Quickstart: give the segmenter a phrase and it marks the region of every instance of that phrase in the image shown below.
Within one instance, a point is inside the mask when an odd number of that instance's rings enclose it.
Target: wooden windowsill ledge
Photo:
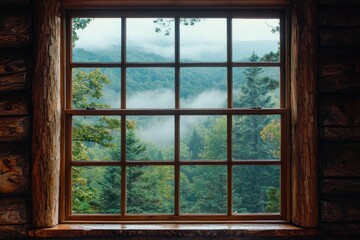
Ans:
[[[54,227],[28,230],[31,237],[95,237],[112,236],[145,237],[206,237],[223,236],[227,237],[254,236],[272,236],[276,237],[287,236],[314,236],[319,235],[319,229],[308,229],[300,228],[290,224],[257,223],[251,224],[232,223],[214,224],[213,223],[205,224],[173,223],[175,224],[134,224],[60,224]]]

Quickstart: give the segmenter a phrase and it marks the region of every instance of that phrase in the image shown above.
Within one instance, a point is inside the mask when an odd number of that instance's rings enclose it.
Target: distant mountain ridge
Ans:
[[[90,52],[87,48],[76,47],[73,51],[73,62],[121,62],[121,50],[120,45],[112,45],[107,48],[92,48]],[[271,51],[275,52],[278,47],[278,42],[271,40],[261,40],[259,41],[237,41],[233,43],[234,52],[233,55],[235,61],[243,61],[249,58],[254,51],[259,57]],[[127,62],[174,62],[174,58],[165,57],[158,54],[152,49],[146,46],[128,46],[127,57]],[[226,53],[226,47],[215,52],[213,51],[205,57],[210,61],[216,61]],[[188,61],[196,61],[196,57],[207,55],[207,51],[203,50],[198,52],[194,52],[194,59]]]

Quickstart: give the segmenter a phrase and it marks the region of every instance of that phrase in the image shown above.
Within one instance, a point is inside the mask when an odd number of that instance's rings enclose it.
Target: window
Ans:
[[[143,10],[123,11],[69,11],[67,16],[65,103],[64,165],[65,193],[64,206],[65,220],[72,221],[178,221],[270,220],[284,220],[288,218],[287,180],[288,162],[288,109],[285,92],[287,79],[286,74],[284,31],[284,13],[279,10],[188,11]]]

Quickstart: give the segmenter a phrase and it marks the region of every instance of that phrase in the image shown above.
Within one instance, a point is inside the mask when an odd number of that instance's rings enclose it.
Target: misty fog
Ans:
[[[127,57],[129,62],[174,62],[175,49],[174,30],[174,23],[170,21],[168,28],[170,34],[166,36],[164,28],[159,32],[154,31],[158,27],[153,18],[127,18]],[[181,62],[202,62],[206,61],[221,62],[226,62],[227,55],[226,24],[226,19],[205,19],[192,26],[180,25],[180,56]],[[121,36],[121,19],[95,18],[84,30],[78,30],[79,39],[73,51],[74,61],[93,62],[120,62]],[[245,61],[254,51],[260,56],[271,51],[275,52],[278,50],[279,34],[272,33],[271,28],[279,24],[279,19],[233,19],[233,61]],[[197,90],[189,94],[181,94],[180,102],[181,108],[219,108],[226,107],[227,96],[226,83],[226,68],[220,68],[218,76],[209,73],[203,77],[203,81],[198,83]],[[175,91],[173,86],[164,86],[160,88],[140,89],[136,88],[146,79],[138,78],[134,85],[128,85],[126,100],[127,108],[166,109],[175,109]],[[158,145],[174,145],[174,116],[132,116],[127,118],[136,122],[137,135],[142,139]],[[118,68],[116,76],[108,71],[107,75],[114,84],[104,87],[105,93],[102,101],[117,109],[120,105],[120,73]],[[205,121],[207,117],[193,116],[181,118],[181,135],[186,137],[196,126]],[[127,75],[127,82],[134,77],[130,71]],[[181,76],[191,73],[191,69],[186,69],[185,73],[181,72]],[[191,91],[180,85],[180,91]],[[207,86],[202,82],[212,82],[212,87]],[[206,72],[206,68],[200,71]],[[155,81],[164,80],[160,78]]]
[[[173,144],[174,140],[174,117],[149,117],[137,117],[133,119],[142,118],[141,124],[137,124],[137,129],[138,135],[142,138],[157,144]],[[127,99],[127,104],[128,108],[154,108],[152,109],[165,108],[174,109],[175,105],[175,92],[168,89],[161,89],[157,90],[138,92]],[[213,90],[202,92],[198,95],[191,98],[181,98],[181,107],[188,108],[220,108],[225,107],[227,94],[225,91]],[[195,117],[191,118],[184,118],[181,123],[183,128],[181,130],[182,134],[186,134],[202,121],[204,120],[203,117]]]

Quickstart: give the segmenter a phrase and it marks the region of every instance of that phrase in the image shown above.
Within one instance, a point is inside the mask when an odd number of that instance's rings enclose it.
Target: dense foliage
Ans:
[[[127,214],[159,214],[174,213],[174,166],[133,166],[127,167],[126,174]],[[105,166],[101,167],[72,167],[72,212],[77,213],[120,213],[121,193],[121,168],[114,166]],[[180,166],[180,205],[182,213],[227,213],[227,170],[226,166]],[[233,167],[233,213],[258,213],[265,212],[278,213],[280,209],[280,170],[278,166],[248,166],[241,165]],[[121,161],[121,117],[100,116],[92,117],[78,116],[73,118],[73,126],[72,159],[76,161]],[[241,115],[233,117],[233,159],[237,161],[262,159],[280,159],[280,117],[268,115]],[[210,116],[197,119],[195,124],[189,124],[180,139],[180,158],[188,161],[205,160],[227,160],[227,123],[226,116]],[[77,108],[111,108],[108,96],[120,95],[119,70],[110,68],[103,71],[97,69],[78,69],[73,72],[73,105]],[[240,86],[234,93],[234,107],[247,108],[257,107],[270,108],[278,106],[279,102],[276,91],[279,87],[279,81],[271,77],[277,75],[258,67],[248,67],[234,75]],[[126,121],[126,159],[131,161],[174,160],[174,143],[157,143],[142,136],[141,129],[154,123],[136,117]],[[131,70],[127,75],[128,85],[133,86],[127,90],[129,94],[157,89],[172,89],[174,79],[172,69],[136,69]],[[216,68],[204,68],[198,72],[184,71],[182,98],[191,98],[205,89],[209,90],[216,88],[226,91],[226,83],[219,86],[219,79],[223,78],[223,70]],[[91,60],[109,62],[112,58],[112,49],[89,52],[83,49],[74,49],[74,58],[79,61]],[[160,56],[140,50],[132,49],[130,55],[136,60],[159,62]],[[278,59],[278,53],[265,54],[261,59]],[[248,58],[249,62],[259,61],[260,57],[254,53]],[[76,23],[81,24],[80,29],[90,21]],[[203,81],[199,84],[199,79],[214,79],[211,81]]]

